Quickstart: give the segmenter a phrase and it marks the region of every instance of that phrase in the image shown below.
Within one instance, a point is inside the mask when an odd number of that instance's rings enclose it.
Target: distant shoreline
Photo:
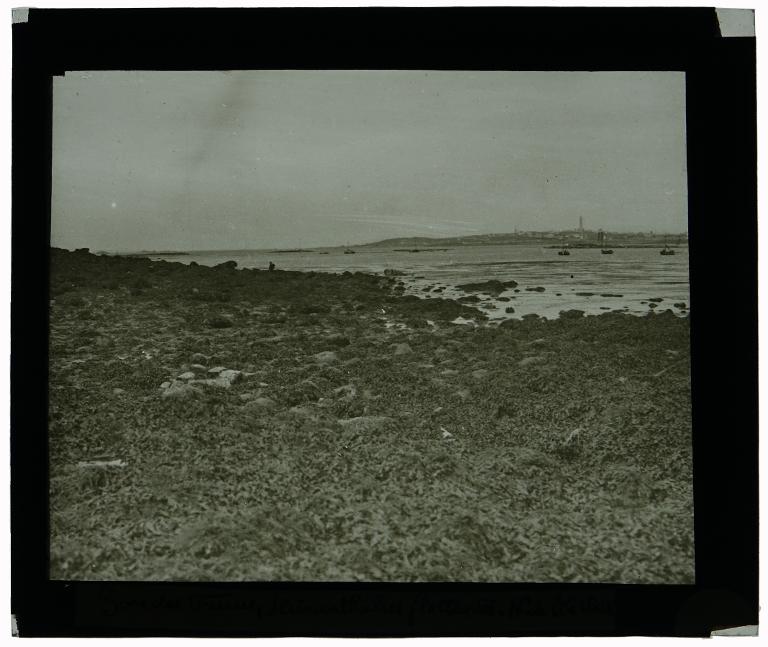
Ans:
[[[268,254],[313,253],[328,253],[329,250],[354,249],[375,252],[384,252],[389,251],[405,253],[438,252],[471,247],[514,246],[540,247],[544,249],[558,249],[565,247],[572,249],[601,249],[601,244],[585,242],[553,243],[551,239],[530,241],[526,240],[515,241],[479,242],[452,244],[441,247],[426,246],[422,247],[408,247],[388,248],[380,243],[376,243],[360,245],[352,245],[343,248],[338,246],[279,250],[254,248],[235,250],[201,250],[179,251],[129,252],[101,252],[112,256],[133,257],[171,256],[188,256],[198,254],[221,254],[251,252],[256,252]],[[603,247],[610,249],[661,249],[666,247],[673,249],[688,249],[688,245],[684,243],[667,244],[657,241],[645,243],[638,243],[607,244]]]
[[[544,248],[558,248],[564,246],[575,248],[597,248],[602,247],[597,237],[598,232],[588,231],[581,233],[570,231],[562,232],[530,232],[495,234],[484,234],[468,236],[435,238],[421,237],[391,238],[368,243],[336,245],[327,245],[304,248],[275,249],[271,248],[211,249],[184,250],[180,251],[96,252],[116,256],[179,256],[206,253],[217,253],[221,254],[249,252],[277,253],[311,253],[326,252],[330,250],[350,249],[378,251],[416,252],[429,251],[446,251],[455,248],[509,245],[520,246],[540,246]],[[605,246],[609,248],[635,249],[668,247],[673,248],[688,248],[687,233],[672,234],[626,233],[605,232]]]

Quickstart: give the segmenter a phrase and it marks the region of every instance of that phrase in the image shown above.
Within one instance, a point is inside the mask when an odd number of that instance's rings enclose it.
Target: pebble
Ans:
[[[489,371],[486,369],[478,369],[472,372],[472,374],[473,378],[477,380],[483,379],[488,376]]]
[[[190,372],[188,371],[178,376],[178,379],[186,380],[190,380],[195,378],[195,374],[194,372]]]
[[[125,393],[125,390],[121,388],[114,388],[113,390],[113,394],[118,395]]]
[[[225,367],[221,366],[217,366],[208,370],[208,373],[214,374],[216,373],[220,373],[225,370]]]

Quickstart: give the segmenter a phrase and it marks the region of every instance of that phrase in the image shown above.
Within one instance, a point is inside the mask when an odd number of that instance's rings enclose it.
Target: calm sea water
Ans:
[[[456,285],[492,279],[518,281],[517,292],[511,289],[501,295],[510,299],[504,303],[480,294],[483,301],[479,304],[491,318],[520,317],[531,312],[554,319],[561,310],[578,309],[595,314],[611,310],[620,310],[636,314],[648,313],[650,299],[659,299],[657,310],[671,309],[677,314],[685,313],[672,304],[683,303],[689,306],[688,248],[676,248],[674,256],[661,256],[658,249],[615,249],[613,256],[601,254],[599,249],[572,249],[570,256],[558,256],[557,250],[535,246],[497,245],[483,246],[449,247],[446,251],[396,252],[390,249],[355,249],[356,254],[344,254],[343,248],[292,253],[280,253],[261,251],[200,252],[185,256],[155,256],[151,258],[187,263],[194,261],[204,265],[214,265],[227,260],[236,260],[239,267],[266,269],[271,261],[281,270],[336,272],[355,271],[382,273],[386,269],[398,269],[406,274],[402,277],[408,292],[427,298],[467,296]],[[544,292],[525,291],[532,287],[544,287]],[[505,313],[507,307],[514,307],[514,313]],[[440,287],[445,288],[441,294],[433,292]]]

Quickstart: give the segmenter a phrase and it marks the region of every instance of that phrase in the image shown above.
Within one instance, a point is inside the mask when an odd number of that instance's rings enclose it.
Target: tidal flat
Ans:
[[[404,296],[397,276],[238,269],[231,263],[213,267],[51,250],[49,377],[50,571],[51,579],[218,581],[396,581],[694,583],[694,563],[689,319],[668,311],[638,316],[612,312],[588,317],[575,310],[551,320],[533,316],[490,324],[482,310],[448,299]]]

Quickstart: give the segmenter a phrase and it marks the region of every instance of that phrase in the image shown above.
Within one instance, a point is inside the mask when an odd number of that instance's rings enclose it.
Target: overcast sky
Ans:
[[[684,74],[679,72],[445,72],[423,71],[267,71],[191,72],[71,72],[54,80],[52,246],[109,250],[274,248],[362,243],[397,236],[446,236],[513,231],[576,228],[580,215],[588,229],[681,232],[687,230]]]

